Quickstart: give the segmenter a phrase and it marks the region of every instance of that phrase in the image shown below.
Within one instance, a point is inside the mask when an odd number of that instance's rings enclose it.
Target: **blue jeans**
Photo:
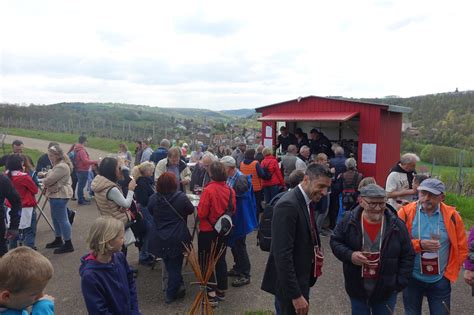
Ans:
[[[91,184],[95,176],[94,177],[94,172],[91,170],[89,170],[88,173],[87,186],[87,190],[89,194],[89,196],[94,196],[94,192],[92,191]]]
[[[50,200],[51,215],[55,232],[55,237],[62,237],[64,241],[71,240],[71,226],[68,217],[67,211],[67,207],[68,199],[49,198],[49,202]]]
[[[77,190],[78,190],[77,193],[78,203],[82,203],[85,201],[84,194],[84,189],[87,183],[89,172],[87,171],[76,171],[77,179],[78,179]]]
[[[176,298],[176,295],[183,284],[182,267],[184,257],[181,253],[181,255],[174,257],[167,257],[163,259],[166,269],[168,273],[168,280],[166,292],[167,297],[172,299]]]
[[[153,218],[146,207],[141,206],[140,209],[143,215],[143,218],[145,222],[146,226],[146,233],[142,243],[142,247],[140,248],[139,257],[139,261],[143,261],[149,258],[148,248],[150,239],[150,232],[153,228]]]
[[[279,300],[275,295],[274,299],[275,313],[275,315],[281,315],[281,308]]]
[[[405,313],[407,315],[421,315],[422,304],[423,296],[426,295],[428,302],[430,313],[432,315],[449,314],[450,305],[451,285],[450,281],[444,277],[436,283],[427,283],[419,281],[413,278],[411,278],[407,287],[403,292],[403,298]]]
[[[281,186],[275,185],[266,187],[263,188],[264,194],[264,199],[266,204],[269,204],[272,199],[279,193],[280,187]]]
[[[369,304],[368,301],[358,299],[354,298],[350,298],[352,311],[352,315],[386,315],[384,314],[390,315],[394,313],[396,303],[397,299],[397,293],[395,292],[385,301],[382,302]]]
[[[16,239],[12,240],[9,241],[9,248],[12,249],[17,247],[18,245],[18,241],[21,241],[23,244],[23,246],[27,246],[31,248],[35,248],[35,244],[36,230],[37,222],[36,211],[34,208],[33,210],[30,228],[23,229],[19,231],[19,235]]]

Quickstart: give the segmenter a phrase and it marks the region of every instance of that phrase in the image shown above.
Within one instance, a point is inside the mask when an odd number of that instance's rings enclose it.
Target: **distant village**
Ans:
[[[262,143],[262,137],[261,128],[248,128],[244,127],[240,124],[234,124],[230,123],[225,126],[225,131],[219,129],[212,125],[212,122],[207,125],[203,124],[197,124],[187,121],[176,120],[176,124],[177,124],[172,133],[168,133],[164,136],[176,140],[176,142],[189,142],[190,145],[199,144],[213,147],[217,147],[222,145],[228,147],[234,147],[241,143],[245,143],[251,146]],[[154,139],[154,142],[161,140],[159,139]],[[221,124],[221,122],[217,122],[217,124]]]

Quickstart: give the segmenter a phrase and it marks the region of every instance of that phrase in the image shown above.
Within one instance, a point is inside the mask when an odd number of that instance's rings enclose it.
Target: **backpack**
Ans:
[[[261,162],[261,167],[263,175],[263,176],[260,177],[264,180],[270,180],[272,178],[272,174],[271,174],[269,169],[268,166],[262,166],[262,164]]]
[[[272,220],[274,207],[279,200],[286,192],[283,192],[276,195],[270,202],[270,203],[265,205],[261,219],[258,229],[257,238],[257,244],[262,251],[269,252],[271,247],[271,239],[272,241],[271,230]]]
[[[343,189],[342,194],[342,203],[343,209],[347,211],[351,209],[356,203],[357,199],[357,193],[356,188],[355,188],[359,177],[359,173],[355,172],[352,183],[351,182],[350,188],[345,188],[343,187],[347,187],[345,178],[342,174]]]
[[[67,155],[72,163],[72,164],[75,169],[76,165],[76,153],[74,149],[72,150],[68,153],[67,154]]]
[[[225,236],[229,235],[233,227],[232,216],[233,209],[232,196],[232,188],[229,188],[230,192],[229,201],[228,205],[223,215],[219,217],[219,218],[214,225],[214,228],[218,235],[222,237]]]

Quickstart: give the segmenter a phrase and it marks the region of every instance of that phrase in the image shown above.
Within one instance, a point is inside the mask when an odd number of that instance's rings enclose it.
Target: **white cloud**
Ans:
[[[474,88],[471,35],[474,22],[471,17],[473,6],[470,1],[298,1],[294,2],[262,1],[177,1],[83,1],[74,3],[63,1],[11,1],[0,3],[0,37],[1,51],[0,102],[50,103],[68,101],[122,102],[163,106],[198,107],[219,109],[224,108],[255,107],[307,95],[341,95],[349,97],[380,97],[392,94],[406,96]]]

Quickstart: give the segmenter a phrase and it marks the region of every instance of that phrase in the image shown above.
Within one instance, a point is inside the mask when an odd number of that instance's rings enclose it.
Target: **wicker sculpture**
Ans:
[[[194,282],[191,284],[199,285],[199,291],[193,303],[189,314],[196,315],[200,314],[203,315],[210,315],[214,314],[213,309],[208,299],[207,288],[209,284],[216,284],[214,283],[209,283],[209,280],[214,271],[216,263],[223,253],[225,248],[217,249],[217,242],[212,242],[210,253],[207,254],[206,257],[198,257],[198,254],[192,245],[185,245],[185,248],[188,255],[188,261],[192,268],[198,282]]]

